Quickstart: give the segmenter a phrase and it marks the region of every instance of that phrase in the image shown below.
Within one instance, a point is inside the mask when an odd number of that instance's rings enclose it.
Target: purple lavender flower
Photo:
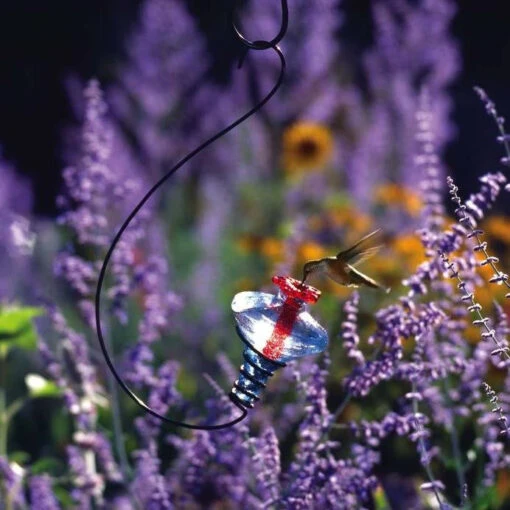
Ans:
[[[402,357],[402,351],[401,338],[418,337],[434,329],[443,317],[442,312],[432,304],[421,305],[413,310],[409,308],[409,303],[404,301],[405,305],[393,305],[377,312],[377,330],[369,339],[369,343],[380,346],[381,352],[374,360],[368,361],[363,365],[355,368],[345,380],[346,387],[353,395],[364,396],[368,394],[372,388],[382,381],[392,379],[398,367],[399,361]]]
[[[234,427],[224,430],[219,434],[210,433],[205,431],[196,431],[188,440],[173,435],[166,438],[178,451],[179,455],[167,476],[169,485],[175,495],[175,504],[179,507],[190,505],[209,505],[215,502],[229,504],[237,507],[256,508],[261,501],[251,493],[247,484],[253,470],[247,424],[243,422]],[[218,396],[206,402],[207,413],[212,423],[219,419],[226,420],[235,416],[238,411],[233,409],[229,400],[219,387],[210,380]]]
[[[501,164],[507,167],[510,167],[510,136],[506,133],[505,122],[505,118],[498,114],[495,103],[491,100],[485,91],[479,87],[475,87],[474,89],[484,104],[486,111],[493,119],[496,124],[499,135],[496,140],[504,146],[505,156],[501,158]],[[510,191],[510,183],[505,186],[505,191]]]
[[[425,88],[430,99],[432,130],[435,134],[436,148],[439,153],[452,135],[452,129],[448,118],[451,108],[451,103],[446,90],[456,77],[459,69],[459,56],[457,48],[449,33],[449,26],[455,10],[452,0],[423,0],[418,2],[392,1],[374,3],[375,45],[365,59],[365,68],[372,100],[368,115],[368,124],[361,128],[360,138],[354,151],[358,155],[349,166],[347,175],[352,176],[352,192],[365,203],[376,185],[390,179],[409,188],[415,188],[421,178],[420,169],[413,165],[413,159],[416,153],[416,146],[413,134],[415,113],[418,107],[420,90]],[[360,172],[365,175],[368,170],[367,159],[371,162],[369,179],[363,182]],[[375,148],[378,158],[368,156]],[[434,44],[430,45],[430,37],[434,38]]]
[[[285,508],[306,508],[314,505],[316,498],[323,499],[329,490],[336,495],[340,493],[354,502],[359,498],[365,499],[366,494],[360,494],[359,487],[350,487],[353,493],[348,492],[345,487],[335,487],[336,482],[340,484],[353,480],[348,474],[344,477],[340,472],[349,466],[349,462],[339,461],[327,454],[328,450],[335,448],[336,444],[326,437],[332,418],[326,403],[325,379],[328,371],[314,365],[308,379],[301,382],[301,389],[306,395],[306,415],[299,428],[299,445],[297,453],[284,478],[284,487],[282,491],[281,500]],[[326,488],[328,482],[334,486]]]
[[[23,485],[25,476],[25,472],[23,468],[17,464],[8,462],[7,458],[0,456],[0,495],[6,504],[11,506],[18,505],[21,507],[26,507],[26,502],[23,490]]]
[[[431,98],[427,89],[423,89],[419,101],[419,107],[416,113],[416,125],[415,142],[417,146],[414,162],[417,172],[423,176],[420,182],[420,188],[423,205],[421,217],[422,231],[422,240],[426,249],[430,250],[444,224],[446,212],[443,202],[443,197],[445,186],[442,178],[443,172],[437,150],[434,129],[433,131],[434,114],[431,110]]]
[[[27,258],[32,252],[35,241],[35,236],[31,231],[28,217],[32,207],[32,193],[28,182],[16,173],[13,167],[1,158],[1,147],[0,149],[0,179],[2,183],[0,194],[0,235],[3,241],[0,247],[0,258],[2,262],[0,269],[0,300],[13,299],[15,291],[19,299],[21,284],[19,275],[28,273]]]
[[[326,405],[325,379],[327,372],[319,367],[313,366],[309,379],[301,383],[301,389],[306,392],[306,415],[300,426],[299,433],[299,447],[294,461],[285,475],[280,502],[284,508],[308,508],[312,507],[331,508],[339,501],[345,502],[346,508],[356,508],[366,502],[377,483],[376,479],[369,474],[380,459],[372,449],[353,444],[352,457],[348,459],[336,459],[332,453],[338,444],[330,440],[327,436],[333,418]]]
[[[181,403],[181,397],[175,388],[179,369],[179,365],[175,362],[167,362],[158,369],[157,374],[148,373],[149,377],[145,380],[145,384],[151,388],[149,395],[149,404],[152,409],[162,415],[166,414],[171,406]],[[156,439],[162,424],[162,421],[151,415],[147,415],[136,419],[136,426],[143,443],[146,444]],[[137,377],[141,376],[138,372]]]
[[[350,298],[346,302],[344,306],[344,310],[346,317],[342,324],[342,333],[343,347],[346,349],[347,357],[359,365],[363,365],[365,362],[365,358],[362,352],[359,348],[359,339],[357,323],[357,318],[359,302],[359,292],[353,292]]]
[[[58,204],[63,210],[58,222],[67,226],[75,234],[78,244],[89,246],[96,250],[107,247],[114,233],[112,226],[123,219],[133,202],[133,197],[140,186],[140,180],[129,174],[130,167],[122,164],[121,171],[116,171],[112,154],[114,143],[118,143],[113,127],[106,117],[106,107],[98,81],[92,80],[85,89],[85,119],[81,135],[80,157],[75,165],[64,170],[65,191],[58,199]],[[98,270],[96,260],[86,260],[71,253],[63,251],[57,258],[55,264],[56,273],[68,281],[81,298],[79,305],[82,313],[89,324],[93,326],[93,310],[92,304]],[[141,235],[142,230],[137,225],[146,215],[148,211],[142,211],[140,216],[125,234],[112,258],[112,269],[115,279],[110,295],[117,310],[121,309],[120,304],[127,295],[126,282],[129,269],[133,264],[133,253],[134,245]]]
[[[387,127],[390,121],[387,109],[382,105],[375,105],[369,113],[369,120],[367,124],[360,128],[359,137],[354,147],[350,148],[350,157],[346,159],[346,178],[350,192],[361,210],[367,210],[372,203],[374,187],[385,181],[385,172],[387,148],[390,144],[390,132]]]
[[[479,223],[484,217],[488,209],[490,209],[499,195],[501,188],[506,184],[507,179],[501,172],[496,173],[487,173],[479,179],[482,184],[480,191],[474,194],[467,200],[465,205],[463,205],[460,198],[457,194],[458,189],[450,176],[447,180],[450,194],[453,200],[457,205],[456,214],[465,228],[471,229],[475,229]]]
[[[92,449],[95,454],[102,472],[104,473],[106,480],[113,482],[120,482],[123,478],[113,454],[111,445],[107,438],[101,433],[96,432],[93,438]]]
[[[74,416],[80,427],[88,430],[96,420],[96,405],[104,392],[97,380],[96,369],[89,357],[89,349],[84,337],[69,327],[65,319],[58,309],[54,307],[48,307],[48,314],[52,325],[60,340],[60,349],[61,359],[57,359],[43,340],[40,341],[39,350],[50,374],[58,385],[64,390],[64,397],[70,414]]]
[[[281,473],[280,452],[277,436],[273,428],[269,427],[263,432],[261,436],[253,441],[253,446],[255,453],[253,459],[254,467],[257,472],[257,491],[263,504],[268,504],[272,501],[278,501],[280,492],[280,482],[279,478]]]
[[[507,274],[502,272],[497,266],[499,259],[493,255],[489,255],[487,242],[482,240],[483,231],[477,227],[478,223],[484,216],[484,209],[489,208],[498,195],[503,184],[506,184],[506,178],[500,173],[497,174],[487,174],[480,179],[482,183],[481,191],[468,200],[465,206],[457,194],[458,188],[449,176],[447,180],[450,191],[450,195],[457,206],[456,213],[460,223],[464,229],[464,233],[467,238],[477,243],[473,248],[474,251],[483,254],[484,258],[480,263],[481,266],[488,266],[492,269],[493,275],[488,282],[506,286],[510,291],[510,285]],[[468,298],[473,306],[477,305],[472,298]],[[463,290],[463,283],[459,281],[459,288]],[[452,272],[451,277],[457,277],[456,273]],[[510,299],[510,292],[505,296]],[[482,320],[481,315],[477,320]],[[504,349],[500,354],[505,354]],[[507,351],[506,356],[510,359]],[[488,335],[494,338],[493,334]],[[491,333],[487,330],[487,334]]]
[[[106,107],[98,82],[92,80],[85,89],[85,119],[81,136],[81,155],[76,165],[64,170],[65,191],[59,199],[59,204],[64,210],[59,220],[76,234],[77,244],[94,248],[92,260],[88,260],[69,252],[62,252],[57,258],[55,265],[56,273],[66,279],[80,297],[79,304],[82,314],[92,328],[94,323],[93,297],[103,250],[109,245],[118,225],[136,203],[144,181],[137,165],[132,163],[132,155],[121,138],[113,123],[106,117]],[[167,326],[169,315],[180,308],[179,298],[167,290],[165,281],[168,270],[166,261],[159,255],[145,256],[139,244],[144,240],[146,250],[161,251],[161,243],[157,238],[158,224],[149,226],[148,221],[152,214],[150,205],[143,209],[124,234],[113,254],[110,267],[114,283],[104,292],[110,299],[112,310],[121,323],[126,321],[125,307],[127,298],[137,291],[143,293],[144,313],[139,324],[139,341],[146,346],[158,339],[162,330]],[[153,374],[146,363],[151,356],[142,345],[133,346],[133,353],[128,356],[129,366],[128,372],[139,379],[140,384]]]
[[[29,481],[30,499],[32,507],[41,510],[59,510],[60,507],[52,490],[52,486],[50,477],[46,475],[41,475],[37,476],[32,476]]]
[[[151,510],[160,510],[173,508],[165,479],[160,473],[160,460],[157,455],[156,445],[152,442],[148,449],[137,451],[135,455],[136,459],[135,476],[132,486],[132,490],[142,507]]]
[[[71,494],[77,509],[82,510],[88,510],[92,508],[93,502],[97,504],[102,504],[103,499],[104,481],[102,477],[96,473],[93,454],[92,456],[80,448],[70,445],[67,449],[68,462],[71,473],[73,487]]]
[[[510,375],[507,373],[500,401],[495,391],[486,382],[482,383],[485,394],[490,399],[491,407],[490,411],[485,410],[478,420],[478,423],[484,427],[484,434],[476,440],[477,446],[482,447],[488,458],[484,468],[484,485],[488,487],[493,486],[496,480],[496,473],[500,470],[508,470],[510,467],[510,456],[505,450],[505,443],[508,443],[508,439],[510,432],[509,424],[510,410],[510,404],[508,396],[508,391],[510,387]]]
[[[159,175],[161,169],[161,165],[184,155],[179,152],[187,145],[183,121],[192,112],[182,106],[190,103],[190,91],[194,90],[205,74],[208,63],[206,58],[203,39],[198,31],[194,21],[182,0],[146,0],[142,5],[139,25],[133,34],[127,48],[129,61],[122,70],[120,76],[121,86],[112,90],[110,95],[115,113],[134,133],[153,174]],[[167,129],[168,119],[172,119],[172,129]]]
[[[300,119],[319,122],[328,122],[342,101],[341,90],[332,71],[333,65],[339,58],[339,49],[335,36],[340,27],[339,0],[321,0],[312,4],[303,0],[296,0],[288,6],[292,14],[292,21],[289,25],[289,32],[281,44],[282,49],[288,60],[288,69],[287,78],[278,96],[278,101],[271,102],[265,107],[264,115],[281,125]],[[242,17],[248,38],[271,40],[279,31],[281,19],[280,5],[274,2],[260,1],[250,3]],[[260,56],[254,56],[256,69],[257,91],[257,101],[274,85],[279,72],[279,59],[271,52],[262,52]]]
[[[408,435],[413,429],[414,413],[399,414],[394,412],[389,412],[379,421],[369,421],[365,420],[349,422],[348,427],[358,440],[362,440],[366,443],[373,447],[379,446],[382,440],[390,435],[395,434],[402,436]],[[420,397],[419,392],[415,396]]]

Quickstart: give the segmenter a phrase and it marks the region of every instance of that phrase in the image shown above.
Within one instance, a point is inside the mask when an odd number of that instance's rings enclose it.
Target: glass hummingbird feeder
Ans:
[[[230,398],[236,403],[246,408],[252,408],[259,398],[268,380],[276,370],[286,365],[286,362],[306,356],[324,352],[328,343],[328,333],[307,311],[308,305],[316,303],[322,294],[319,290],[287,276],[275,276],[271,279],[279,288],[279,292],[275,294],[249,291],[238,293],[234,298],[232,304],[237,331],[245,346],[243,354],[244,362],[240,369],[240,373],[230,393]]]

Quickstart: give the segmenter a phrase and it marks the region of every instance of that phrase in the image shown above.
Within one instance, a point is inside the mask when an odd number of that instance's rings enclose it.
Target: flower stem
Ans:
[[[455,468],[459,485],[460,497],[461,505],[465,498],[464,495],[464,490],[466,483],[464,473],[464,468],[461,453],[458,434],[455,425],[455,421],[453,418],[453,422],[449,430],[452,446],[452,451],[455,463]],[[445,380],[445,393],[448,394],[449,387],[447,382]]]
[[[314,445],[311,451],[315,451],[317,447],[321,444],[321,442],[327,438],[336,421],[352,398],[353,396],[349,390],[342,401],[330,417],[329,423],[324,429],[321,435],[317,440]],[[287,486],[286,490],[282,492],[281,498],[288,496],[292,488],[293,483],[295,482],[300,474],[302,469],[309,460],[309,455],[302,460],[302,461],[297,467],[294,475],[291,479],[287,481]],[[272,501],[271,503],[276,503],[276,501]]]
[[[7,374],[6,375],[7,367],[6,359],[7,357],[7,347],[4,345],[0,345],[0,456],[7,457],[7,443],[8,425],[6,392]]]
[[[421,463],[431,484],[433,492],[440,508],[442,507],[441,499],[437,488],[434,483],[434,477],[431,469],[429,464],[430,460],[426,458],[428,455],[425,442],[422,436],[420,434],[418,441],[420,448],[419,454]],[[417,400],[413,400],[413,412],[415,416],[419,413],[418,404]],[[415,426],[418,431],[423,428],[422,427],[419,421],[415,418]],[[417,390],[413,382],[412,388],[412,392],[416,394]]]
[[[111,404],[113,424],[113,428],[115,448],[119,459],[120,465],[124,480],[125,481],[129,480],[129,475],[131,471],[125,446],[121,413],[119,402],[118,391],[117,385],[112,374],[108,370],[107,378],[110,396],[111,396]],[[107,336],[107,343],[110,344],[109,339]],[[110,345],[107,346],[110,350]]]

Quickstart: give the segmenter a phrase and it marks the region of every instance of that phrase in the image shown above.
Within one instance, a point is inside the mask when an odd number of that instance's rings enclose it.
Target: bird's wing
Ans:
[[[365,236],[361,239],[355,244],[351,247],[346,250],[339,252],[336,257],[337,259],[347,263],[351,261],[356,257],[369,250],[363,248],[363,246],[381,232],[381,229],[378,229]]]
[[[385,287],[373,279],[364,274],[352,266],[348,265],[349,271],[350,281],[352,282],[352,286],[356,286],[363,285],[373,288],[382,290],[386,293],[389,293],[391,289]]]
[[[377,254],[382,247],[382,245],[369,248],[353,256],[349,264],[356,267],[372,257]]]

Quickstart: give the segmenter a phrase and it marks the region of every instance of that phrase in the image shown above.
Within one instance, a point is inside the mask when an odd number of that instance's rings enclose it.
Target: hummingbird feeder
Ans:
[[[231,401],[246,408],[252,408],[259,398],[268,380],[276,370],[286,365],[286,362],[306,356],[324,352],[328,343],[328,333],[307,311],[308,305],[316,303],[322,294],[319,290],[287,276],[273,276],[272,281],[280,288],[277,294],[250,291],[238,293],[234,298],[232,304],[237,331],[245,346],[243,354],[244,362],[240,369],[240,373],[230,393]]]

